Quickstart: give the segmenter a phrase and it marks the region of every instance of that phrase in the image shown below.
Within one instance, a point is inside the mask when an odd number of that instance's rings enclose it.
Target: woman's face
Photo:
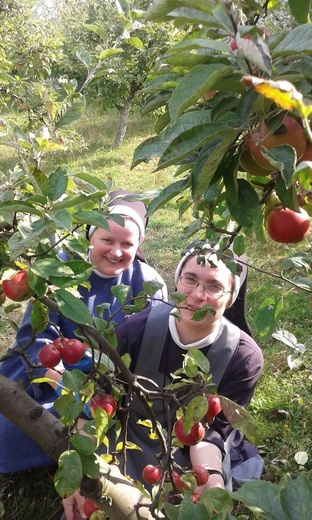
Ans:
[[[232,291],[232,274],[223,263],[217,268],[211,267],[207,259],[204,266],[197,264],[197,256],[193,256],[188,259],[182,267],[180,276],[185,276],[194,283],[199,281],[199,285],[192,288],[185,287],[179,278],[177,285],[177,290],[186,294],[186,300],[180,304],[179,309],[183,324],[189,328],[195,328],[196,330],[203,329],[203,338],[213,331],[214,326],[229,305],[232,297],[231,292],[228,292],[216,298],[208,295],[202,285],[208,284],[212,284],[219,287],[224,291]],[[202,320],[198,321],[192,320],[194,312],[202,308],[204,305],[208,305],[214,309],[215,315],[208,312]]]
[[[110,231],[100,228],[96,228],[90,239],[90,244],[92,247],[90,251],[90,259],[92,263],[100,273],[109,276],[115,276],[126,270],[132,263],[135,257],[136,252],[139,246],[139,229],[135,222],[128,218],[124,218],[124,228],[111,219],[107,219]]]

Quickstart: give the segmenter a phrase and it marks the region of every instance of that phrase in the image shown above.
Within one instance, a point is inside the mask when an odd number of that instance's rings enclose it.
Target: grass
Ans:
[[[303,344],[311,337],[310,324],[311,295],[302,291],[290,290],[290,286],[278,279],[250,268],[247,304],[247,316],[257,341],[263,350],[265,361],[264,371],[249,409],[258,422],[261,434],[260,449],[265,461],[264,478],[276,482],[286,473],[297,475],[300,471],[309,473],[312,469],[311,448],[312,415],[311,408],[312,367],[311,352],[307,351],[303,358],[304,364],[301,370],[287,370],[287,359],[290,349],[272,338],[265,342],[256,331],[257,311],[266,298],[283,296],[284,301],[279,327],[291,331]],[[101,116],[95,113],[89,113],[79,122],[78,129],[84,137],[87,146],[82,153],[75,152],[53,155],[49,162],[49,169],[61,165],[74,172],[86,171],[104,179],[112,178],[114,188],[125,188],[137,191],[144,191],[164,188],[173,178],[174,170],[170,168],[163,172],[152,173],[157,163],[141,164],[131,171],[131,163],[134,150],[143,140],[153,134],[153,120],[143,119],[137,114],[131,114],[128,130],[122,146],[117,149],[110,149],[117,126],[116,116],[113,112]],[[5,507],[4,520],[52,519],[60,517],[59,499],[53,487],[51,468],[0,477],[0,494]],[[174,200],[166,208],[159,211],[150,219],[144,249],[150,264],[162,274],[170,290],[174,289],[173,276],[181,250],[188,244],[182,230],[188,224],[186,216],[179,222]],[[308,248],[311,236],[301,244],[292,247],[268,242],[261,247],[252,241],[247,252],[249,262],[258,268],[277,273],[281,260],[300,248]],[[5,322],[4,313],[0,311],[3,341],[2,351],[13,342],[14,333]],[[10,149],[1,148],[0,153],[3,171],[16,160]],[[305,467],[299,467],[294,457],[297,451],[307,451],[309,459]],[[14,318],[18,323],[21,313],[15,313]]]

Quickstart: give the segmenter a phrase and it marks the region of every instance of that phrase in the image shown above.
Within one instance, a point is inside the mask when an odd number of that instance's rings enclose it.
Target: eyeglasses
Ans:
[[[225,294],[234,292],[232,290],[228,291],[226,291],[219,286],[215,284],[203,284],[197,281],[197,279],[191,276],[187,275],[184,275],[179,277],[179,279],[182,285],[187,288],[194,289],[201,285],[203,288],[208,297],[216,299],[221,297]]]

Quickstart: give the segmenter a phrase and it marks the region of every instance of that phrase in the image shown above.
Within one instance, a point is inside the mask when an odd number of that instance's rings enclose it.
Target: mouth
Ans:
[[[198,311],[202,308],[197,306],[191,305],[186,301],[184,302],[186,306],[183,308],[186,310],[190,310],[188,311],[194,312]]]
[[[104,257],[109,263],[116,264],[120,263],[122,260],[123,259],[116,259],[118,260],[111,259],[107,257]]]

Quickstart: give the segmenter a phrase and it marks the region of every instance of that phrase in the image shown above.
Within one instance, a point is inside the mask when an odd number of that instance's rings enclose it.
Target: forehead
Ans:
[[[228,282],[231,283],[232,279],[232,274],[230,270],[226,267],[224,263],[218,261],[218,267],[212,267],[207,259],[210,257],[205,257],[206,259],[205,264],[198,264],[197,261],[198,256],[195,255],[186,260],[181,269],[181,274],[190,273],[194,274],[197,277],[206,281],[212,280],[219,281],[224,284]],[[216,257],[212,258],[215,262]]]
[[[130,237],[134,240],[139,240],[139,229],[136,223],[132,219],[125,217],[124,220],[124,226],[120,225],[112,219],[107,219],[107,223],[109,227],[109,230],[102,228],[96,228],[96,229],[91,237],[91,241],[93,236],[98,239],[98,238],[109,237],[113,237],[119,240],[125,239]]]

